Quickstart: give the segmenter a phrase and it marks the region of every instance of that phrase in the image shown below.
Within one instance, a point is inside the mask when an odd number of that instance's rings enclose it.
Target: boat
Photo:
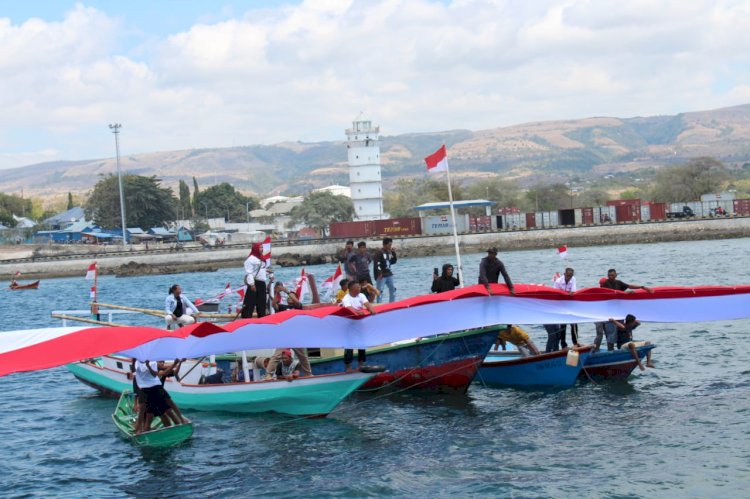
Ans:
[[[159,418],[154,418],[150,430],[139,434],[135,434],[134,427],[137,415],[134,409],[135,395],[129,390],[124,390],[120,396],[116,409],[112,416],[113,422],[123,436],[137,445],[147,447],[170,447],[178,445],[191,438],[193,431],[193,423],[187,419],[187,423],[165,427]]]
[[[347,396],[373,377],[376,373],[340,373],[299,378],[292,381],[276,380],[211,384],[199,384],[200,370],[192,368],[197,361],[188,361],[182,364],[180,372],[186,372],[185,377],[177,381],[173,378],[168,378],[165,387],[176,404],[182,409],[244,413],[276,412],[298,416],[315,417],[325,417]],[[132,389],[132,382],[129,378],[131,358],[106,355],[66,365],[67,369],[79,380],[107,395],[117,397],[125,390]],[[192,377],[186,373],[191,370]]]
[[[10,284],[8,289],[13,290],[39,289],[38,288],[40,283],[40,280],[35,281],[27,284],[18,284],[18,283],[14,281]]]
[[[360,390],[372,391],[385,388],[394,389],[415,389],[445,393],[456,392],[465,392],[476,374],[478,369],[497,337],[499,326],[485,327],[419,339],[413,339],[367,350],[367,363],[385,366],[386,371],[378,374],[362,386]],[[332,357],[319,359],[310,359],[313,374],[326,374],[344,371],[343,355],[337,355]]]
[[[568,387],[573,386],[594,345],[587,345],[573,349],[566,349],[534,356],[523,357],[517,352],[490,352],[479,370],[477,381],[490,385],[501,386],[536,387]],[[579,357],[574,366],[568,365],[568,356],[571,351],[576,351]]]
[[[595,381],[614,379],[626,379],[638,365],[629,350],[617,349],[619,350],[593,352],[588,356],[579,376],[582,379],[591,379]],[[656,345],[652,344],[637,346],[636,349],[637,353],[641,361],[644,361],[647,355]]]

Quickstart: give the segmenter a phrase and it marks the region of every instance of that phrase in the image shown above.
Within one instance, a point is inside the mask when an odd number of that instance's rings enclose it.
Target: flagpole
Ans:
[[[454,243],[457,260],[458,272],[459,286],[462,288],[464,284],[463,272],[460,254],[458,239],[455,211],[453,203],[452,189],[451,184],[450,169],[448,161],[446,161],[446,167],[449,198],[449,203],[452,222]]]

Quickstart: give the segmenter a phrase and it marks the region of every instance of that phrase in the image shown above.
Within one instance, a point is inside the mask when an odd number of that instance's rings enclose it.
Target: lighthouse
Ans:
[[[351,197],[354,207],[356,220],[375,220],[383,218],[383,212],[379,140],[379,126],[372,126],[371,121],[363,119],[361,112],[352,124],[352,128],[346,130]]]

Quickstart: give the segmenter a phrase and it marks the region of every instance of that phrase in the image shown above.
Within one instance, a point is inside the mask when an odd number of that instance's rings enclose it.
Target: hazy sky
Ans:
[[[162,150],[343,139],[343,131],[361,110],[388,135],[465,128],[477,130],[532,121],[600,116],[638,116],[702,110],[750,102],[750,2],[711,0],[526,1],[326,0],[304,2],[147,0],[70,2],[59,0],[1,3],[0,16],[0,169],[56,159],[84,159],[114,156],[114,142],[107,124],[120,122],[122,155]]]

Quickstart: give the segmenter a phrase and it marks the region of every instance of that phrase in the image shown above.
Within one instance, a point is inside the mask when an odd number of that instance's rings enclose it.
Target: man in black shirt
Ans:
[[[442,273],[439,277],[437,274],[433,274],[433,281],[431,289],[432,292],[437,293],[454,290],[455,288],[459,286],[459,280],[453,276],[454,267],[450,264],[444,264],[442,268]]]
[[[600,287],[621,291],[625,291],[629,289],[643,289],[650,293],[653,293],[653,289],[645,286],[627,284],[622,281],[616,279],[617,277],[617,273],[615,269],[608,269],[608,276],[607,280],[602,283]]]
[[[484,284],[490,294],[490,283],[498,283],[499,275],[502,274],[505,282],[509,289],[510,294],[514,295],[515,293],[513,284],[506,270],[504,265],[497,257],[497,248],[492,247],[488,249],[488,256],[482,259],[480,263],[479,283]]]

